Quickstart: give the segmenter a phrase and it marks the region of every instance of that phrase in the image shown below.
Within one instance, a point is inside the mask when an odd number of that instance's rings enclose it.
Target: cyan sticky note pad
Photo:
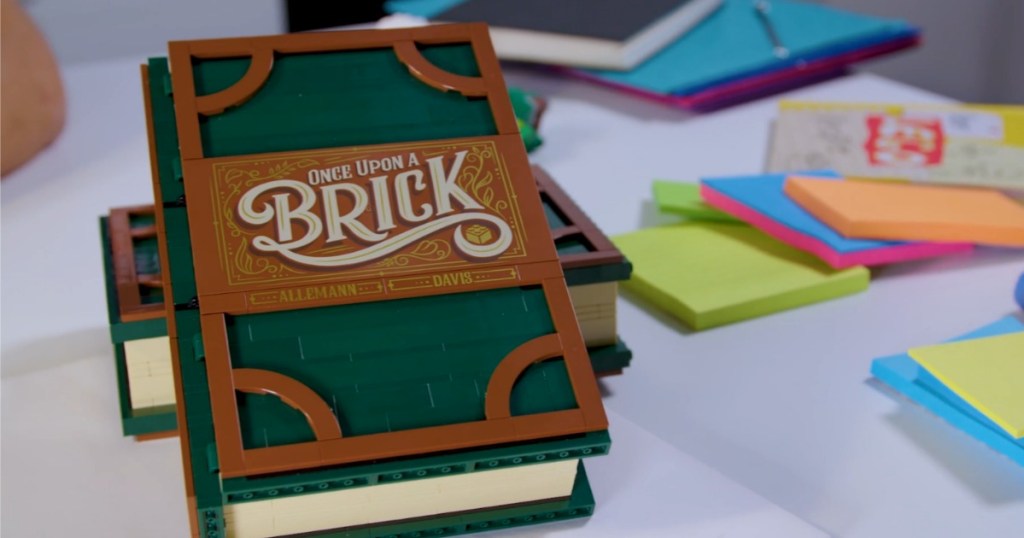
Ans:
[[[1024,440],[1012,438],[1006,431],[943,384],[906,353],[877,359],[872,362],[871,371],[874,376],[913,401],[923,406],[953,425],[984,443],[994,450],[1005,455],[1024,467]],[[951,340],[955,342],[1009,334],[1024,331],[1024,324],[1016,316],[1008,316],[996,322]]]
[[[834,268],[843,268],[858,265],[880,265],[942,255],[970,250],[972,245],[957,243],[902,242],[853,239],[844,237],[797,204],[783,190],[787,177],[796,176],[841,180],[836,173],[829,171],[813,171],[794,174],[769,174],[712,178],[701,179],[701,194],[706,203],[737,218],[794,247],[814,254]]]

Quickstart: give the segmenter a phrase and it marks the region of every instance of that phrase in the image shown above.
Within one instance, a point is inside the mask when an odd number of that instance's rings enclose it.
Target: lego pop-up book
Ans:
[[[191,524],[195,536],[272,536],[328,532],[355,536],[452,534],[590,514],[593,503],[579,459],[608,451],[607,422],[560,264],[484,25],[459,25],[385,31],[362,31],[171,43],[169,60],[153,59],[143,68],[153,161],[161,271]]]
[[[107,281],[108,301],[123,432],[143,440],[176,434],[173,380],[160,277],[161,264],[156,246],[155,208],[151,205],[112,209],[109,216],[101,218],[101,234]],[[631,265],[589,218],[542,168],[533,165],[532,170],[564,273],[574,308],[595,374],[601,376],[619,374],[631,362],[632,352],[616,335],[616,301],[618,282],[629,278]]]

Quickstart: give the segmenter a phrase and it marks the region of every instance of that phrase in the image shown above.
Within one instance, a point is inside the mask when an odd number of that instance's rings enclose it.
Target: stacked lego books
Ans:
[[[364,536],[449,535],[588,515],[594,506],[580,459],[608,452],[607,422],[570,294],[598,313],[582,326],[595,343],[615,347],[614,324],[608,325],[606,285],[628,273],[626,260],[601,245],[590,222],[543,205],[484,25],[453,25],[389,31],[362,31],[171,43],[169,59],[152,59],[143,69],[156,199],[154,223],[142,210],[112,215],[111,316],[115,338],[125,352],[138,341],[161,337],[159,314],[145,319],[124,315],[122,294],[154,311],[164,304],[174,395],[163,381],[148,395],[127,399],[140,418],[174,400],[182,448],[190,519],[195,536],[274,536],[333,532]],[[161,375],[158,360],[125,358],[124,379],[142,386]],[[571,293],[565,279],[575,271],[578,285],[597,287]],[[564,218],[551,226],[563,242],[557,250],[546,219]],[[155,225],[159,255],[154,258],[150,236]],[[549,184],[542,187],[549,201],[559,196]]]

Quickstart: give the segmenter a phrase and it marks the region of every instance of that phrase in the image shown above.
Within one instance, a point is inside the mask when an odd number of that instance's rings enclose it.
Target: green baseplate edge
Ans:
[[[570,498],[566,500],[533,503],[492,510],[485,510],[453,515],[353,529],[317,532],[303,535],[338,538],[418,538],[438,536],[452,536],[566,520],[591,516],[595,507],[595,502],[582,461],[578,467],[576,478]]]
[[[181,166],[177,154],[177,139],[167,63],[166,59],[151,59],[150,64],[150,84],[146,96],[151,100],[157,141],[158,169],[161,195],[159,201],[165,209],[166,235],[169,253],[167,273],[174,284],[174,296],[170,298],[175,306],[179,338],[177,343],[182,380],[183,403],[188,414],[189,451],[192,456],[192,474],[195,498],[196,515],[200,524],[199,533],[206,538],[219,538],[225,535],[223,512],[224,494],[219,476],[216,472],[215,447],[205,368],[197,356],[191,336],[199,334],[198,313],[193,300],[195,289],[186,209],[182,195]],[[489,529],[493,514],[480,512],[475,516],[461,516],[460,520],[472,522],[447,528],[432,525],[414,524],[421,528],[430,527],[434,535],[457,534]],[[605,431],[562,440],[582,452],[588,448],[594,453],[593,441],[600,441],[601,453],[607,452],[609,440]],[[421,536],[423,531],[386,530],[382,527],[378,529],[360,529],[361,534],[334,534],[342,536]],[[592,507],[581,513],[555,513],[547,520],[588,515]],[[316,472],[341,478],[343,487],[345,470],[336,468]],[[253,486],[264,480],[278,480],[282,478],[273,476],[247,479]],[[531,444],[527,443],[511,449],[521,452],[528,451]],[[538,523],[527,516],[516,525]],[[419,468],[407,478],[417,478],[423,468]],[[208,465],[203,465],[202,456],[205,452]],[[293,487],[293,493],[298,494],[305,492]],[[443,454],[440,458],[457,456]],[[516,456],[509,463],[516,464]],[[311,473],[296,473],[301,476]]]
[[[409,458],[334,468],[319,471],[253,478],[234,478],[221,480],[225,503],[233,504],[384,484],[540,464],[571,459],[582,459],[608,454],[611,443],[607,430],[559,439],[464,451],[434,456]]]

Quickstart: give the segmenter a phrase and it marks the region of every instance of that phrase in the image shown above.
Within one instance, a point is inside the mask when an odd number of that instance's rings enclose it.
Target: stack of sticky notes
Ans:
[[[966,252],[977,244],[1024,248],[1024,206],[998,191],[897,183],[849,181],[828,170],[787,173],[705,178],[699,184],[658,180],[652,185],[658,210],[685,218],[688,223],[643,230],[615,238],[616,244],[634,263],[634,277],[627,286],[698,330],[841,296],[866,288],[869,277],[868,267]]]
[[[1024,465],[1024,324],[1016,316],[1010,316],[944,344],[915,348],[904,354],[876,359],[871,366],[873,375],[893,388],[1019,464]]]

